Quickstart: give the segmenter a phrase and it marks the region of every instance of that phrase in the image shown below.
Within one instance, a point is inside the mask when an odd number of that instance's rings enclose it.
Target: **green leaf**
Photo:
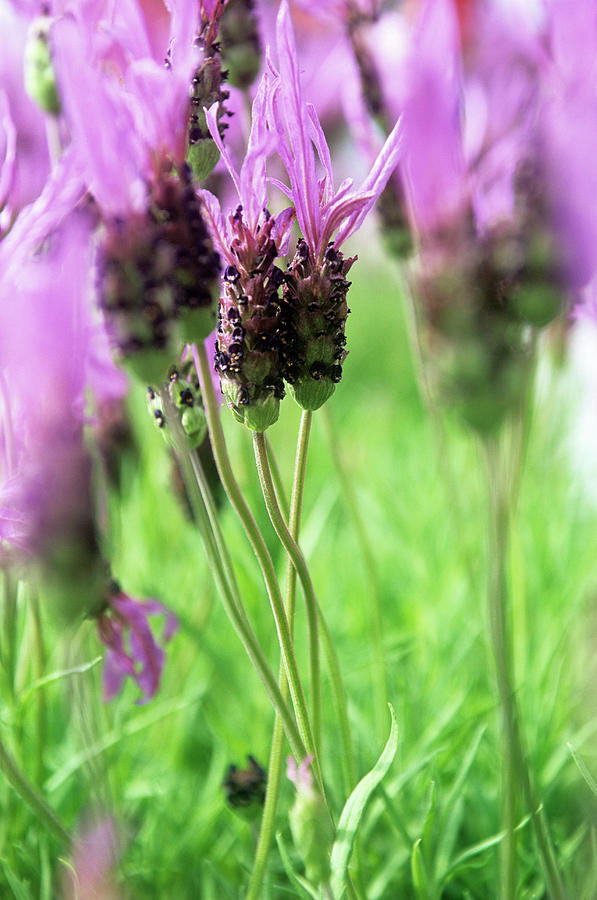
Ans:
[[[301,897],[306,897],[310,900],[320,900],[320,895],[312,885],[295,871],[291,859],[280,832],[276,832],[276,837],[281,859],[288,878],[293,885],[298,891]]]
[[[75,667],[54,672],[33,682],[26,691],[24,691],[20,699],[23,704],[29,700],[34,694],[38,690],[72,675],[79,674],[83,674],[97,666],[102,660],[103,656],[98,656],[92,660]]]
[[[588,768],[576,749],[569,741],[567,745],[574,760],[583,778],[593,794],[597,797],[597,783],[591,774]]]
[[[390,735],[382,753],[374,766],[360,781],[347,800],[340,817],[336,839],[332,848],[331,861],[332,876],[331,884],[334,900],[340,900],[346,889],[347,869],[355,838],[363,813],[370,796],[387,772],[395,756],[398,742],[398,726],[393,707],[388,703],[392,720]]]
[[[7,860],[0,860],[0,867],[5,877],[13,897],[17,900],[31,900],[31,892],[30,885],[18,878],[8,864]]]
[[[436,783],[432,781],[430,787],[429,803],[427,813],[423,827],[421,838],[422,842],[422,848],[427,862],[429,865],[432,857],[433,836],[437,805],[437,790]]]
[[[432,897],[431,888],[421,848],[422,841],[420,837],[414,844],[411,859],[411,869],[414,889],[418,900],[431,900]]]

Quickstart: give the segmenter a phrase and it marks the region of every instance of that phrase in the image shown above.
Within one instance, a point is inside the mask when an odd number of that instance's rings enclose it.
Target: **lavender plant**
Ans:
[[[593,76],[597,15],[593,0],[546,2],[540,14],[512,22],[497,3],[428,0],[394,9],[363,3],[252,5],[229,0],[182,0],[39,4],[2,2],[0,20],[12,23],[18,52],[7,52],[0,89],[0,560],[2,564],[0,767],[4,775],[0,875],[6,896],[212,896],[354,898],[470,896],[594,896],[586,860],[597,866],[590,816],[560,812],[540,772],[524,703],[518,698],[512,613],[518,501],[534,403],[533,378],[545,328],[593,308],[597,227],[590,201],[596,182],[597,99]],[[418,471],[409,516],[375,527],[398,462],[382,445],[391,433],[408,440],[406,415],[392,396],[386,432],[374,421],[386,380],[397,384],[396,333],[383,323],[396,313],[392,266],[378,251],[375,277],[367,261],[369,244],[384,246],[407,269],[422,365],[434,415],[456,413],[484,453],[490,512],[480,545],[488,560],[480,574],[470,565],[464,583],[475,604],[457,631],[480,634],[485,622],[477,596],[485,585],[502,745],[472,792],[467,785],[483,751],[484,728],[469,736],[466,723],[483,714],[492,733],[493,682],[483,686],[483,700],[438,701],[432,715],[417,698],[416,679],[449,682],[448,654],[435,665],[415,646],[452,627],[435,596],[449,580],[437,566],[410,613],[401,595],[417,567],[405,560],[439,551],[415,540],[417,512],[433,494]],[[330,137],[339,109],[309,90],[309,44],[337,39],[331,60],[346,89],[344,116],[362,152],[360,162]],[[120,742],[176,713],[182,736],[162,731],[153,753],[170,768],[163,835],[154,786],[147,792]],[[325,505],[339,490],[350,516],[338,548],[330,512],[302,514],[311,479]],[[345,452],[354,442],[372,454],[371,479],[379,488],[374,510],[348,472],[359,462]],[[335,475],[320,447],[306,479],[312,428],[324,406]],[[350,276],[369,294],[360,329],[347,327]],[[448,791],[422,780],[445,752],[453,761]],[[370,624],[373,686],[361,672],[362,623]],[[467,537],[442,565],[462,581]],[[293,455],[288,426],[298,404],[300,417],[290,492],[284,486]],[[355,539],[365,561],[366,579],[352,577],[350,545]],[[370,365],[349,382],[351,340]],[[327,406],[346,415],[344,456]],[[218,870],[189,864],[222,846]],[[110,442],[108,433],[131,427],[138,442]],[[592,785],[590,770],[574,746],[570,761]],[[138,398],[145,399],[153,430],[137,421]],[[61,717],[71,705],[85,747],[76,753],[77,727]],[[388,702],[390,714],[388,742],[376,735]],[[214,672],[208,691],[199,686],[210,653]],[[209,785],[221,795],[217,815],[208,807]],[[66,742],[57,752],[57,721],[65,722]],[[394,766],[402,723],[403,769]],[[409,615],[425,623],[411,641]],[[154,834],[151,855],[135,835]],[[159,474],[173,463],[178,486]],[[212,594],[221,602],[197,621]],[[233,826],[224,802],[244,820]],[[127,527],[135,502],[143,512]],[[161,689],[176,680],[179,696]],[[218,484],[205,467],[214,460]]]

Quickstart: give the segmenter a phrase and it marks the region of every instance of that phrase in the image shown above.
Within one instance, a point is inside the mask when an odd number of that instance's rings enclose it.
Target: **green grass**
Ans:
[[[389,698],[397,712],[400,740],[397,757],[366,811],[360,831],[368,898],[484,898],[497,896],[500,734],[485,603],[487,514],[482,459],[474,439],[454,421],[445,421],[441,436],[421,401],[398,274],[383,261],[362,259],[351,272],[348,361],[329,409],[375,554],[380,583]],[[70,830],[76,831],[94,810],[113,814],[123,832],[123,849],[117,876],[133,898],[242,898],[251,867],[256,827],[228,809],[221,786],[229,763],[244,765],[248,753],[267,763],[273,718],[267,698],[221,608],[197,534],[172,493],[171,463],[165,445],[144,410],[144,390],[136,385],[130,399],[138,450],[122,462],[122,497],[111,499],[114,526],[110,549],[115,575],[133,596],[158,597],[178,614],[182,628],[169,645],[162,689],[149,706],[136,706],[137,688],[130,683],[108,707],[100,701],[101,665],[51,681],[27,699],[24,694],[37,677],[33,660],[30,604],[21,597],[16,699],[3,690],[0,723],[3,739]],[[526,740],[571,898],[594,898],[596,799],[566,743],[571,744],[597,779],[597,721],[594,710],[594,645],[597,580],[597,511],[584,500],[565,453],[570,401],[556,370],[538,398],[510,554],[517,682]],[[357,537],[331,460],[325,430],[315,414],[308,466],[302,541],[320,602],[332,629],[346,683],[360,777],[372,767],[386,741],[390,718],[372,702],[371,590]],[[57,858],[64,852],[35,819],[1,780],[0,897],[53,897],[66,866]],[[269,606],[253,555],[230,508],[224,501],[219,512],[246,605],[272,666],[278,668],[278,655]],[[43,605],[47,674],[89,662],[102,652],[90,621],[72,633]],[[254,468],[250,436],[224,411],[224,423],[237,478],[245,490],[281,575],[285,560],[267,519]],[[324,769],[336,817],[343,806],[335,720],[327,678],[324,682]],[[299,412],[289,398],[269,435],[286,483],[290,485]],[[545,896],[529,824],[520,829],[520,898]],[[275,849],[263,900],[296,896]],[[299,871],[286,818],[294,795],[285,778],[277,825]],[[46,705],[43,774],[36,773],[38,696]],[[305,615],[299,592],[297,654],[306,668]],[[427,887],[412,877],[425,868]]]

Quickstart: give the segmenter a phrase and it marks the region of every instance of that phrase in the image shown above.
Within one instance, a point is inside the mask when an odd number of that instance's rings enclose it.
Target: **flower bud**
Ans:
[[[289,756],[287,774],[289,779],[295,784],[296,792],[295,801],[289,815],[290,826],[295,847],[303,859],[307,879],[315,885],[327,884],[330,876],[330,857],[334,835],[329,813],[320,793],[315,789],[309,767],[312,757],[308,756],[298,768],[293,758]]]

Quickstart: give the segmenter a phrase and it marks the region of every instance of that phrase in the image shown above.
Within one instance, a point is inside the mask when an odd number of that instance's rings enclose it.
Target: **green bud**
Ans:
[[[313,884],[319,886],[328,882],[331,874],[330,857],[334,836],[329,813],[321,795],[314,787],[312,777],[307,767],[310,758],[306,759],[297,770],[293,760],[289,759],[288,775],[295,783],[297,791],[295,801],[289,813],[289,821],[294,844],[304,862],[306,878]]]
[[[543,280],[539,280],[531,282],[523,283],[512,292],[511,299],[512,307],[517,317],[523,321],[539,327],[546,325],[557,316],[563,305],[562,293],[557,285]]]
[[[44,111],[52,115],[58,115],[61,109],[49,44],[49,19],[45,15],[33,21],[30,29],[25,47],[24,64],[24,77],[25,89],[30,98]]]
[[[181,421],[182,426],[192,446],[195,448],[199,447],[203,441],[207,432],[207,426],[205,413],[199,405],[194,407],[185,409],[182,414]]]
[[[254,431],[263,432],[270,426],[276,422],[279,416],[279,400],[271,395],[262,400],[256,400],[250,403],[242,403],[244,387],[227,379],[221,379],[222,392],[237,421]]]
[[[305,410],[314,411],[320,408],[332,395],[335,389],[335,383],[326,377],[316,380],[310,379],[305,381],[299,380],[293,385],[289,385],[289,391],[299,406]]]

